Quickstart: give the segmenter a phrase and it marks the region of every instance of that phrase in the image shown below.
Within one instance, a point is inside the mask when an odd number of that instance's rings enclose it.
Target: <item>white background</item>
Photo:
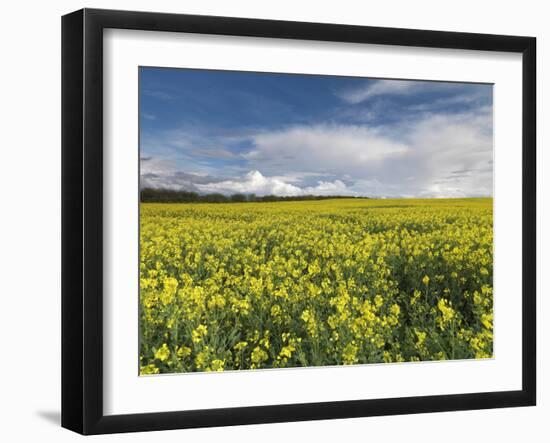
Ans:
[[[11,2],[3,6],[1,33],[0,106],[2,159],[0,163],[0,187],[2,198],[0,241],[1,294],[2,298],[0,328],[2,358],[0,383],[2,424],[0,434],[5,441],[71,441],[83,438],[59,427],[60,365],[60,15],[84,6],[326,22],[538,36],[538,98],[539,188],[543,196],[549,195],[548,180],[542,179],[543,171],[550,173],[549,156],[541,156],[546,123],[550,118],[542,109],[550,105],[550,95],[542,86],[542,78],[549,75],[550,36],[544,2],[528,0],[521,2],[484,2],[464,0],[459,3],[432,1],[355,2],[342,0],[338,2],[256,1],[194,1],[179,5],[168,1],[89,1],[85,3],[79,1]],[[325,421],[95,437],[93,441],[179,441],[183,439],[207,441],[294,441],[302,439],[325,441],[348,438],[414,442],[447,441],[549,441],[550,390],[545,379],[550,370],[548,347],[550,328],[541,322],[549,303],[542,298],[550,286],[548,279],[539,278],[539,407]],[[548,234],[539,232],[539,249],[546,248],[539,256],[539,274],[550,265]],[[548,224],[548,204],[539,208],[539,225]]]
[[[521,267],[521,149],[521,55],[418,48],[405,48],[319,42],[304,42],[120,30],[109,30],[104,35],[104,291],[104,379],[107,387],[104,392],[104,414],[127,414],[131,413],[362,399],[515,390],[521,389],[521,278],[508,279]],[[137,74],[139,65],[247,70],[251,71],[357,75],[387,78],[403,77],[421,79],[494,83],[495,203],[495,253],[494,262],[495,324],[495,358],[490,360],[324,367],[278,370],[240,371],[149,377],[138,377],[136,373],[138,338],[136,325],[138,308],[138,260],[127,260],[138,255],[138,143]]]

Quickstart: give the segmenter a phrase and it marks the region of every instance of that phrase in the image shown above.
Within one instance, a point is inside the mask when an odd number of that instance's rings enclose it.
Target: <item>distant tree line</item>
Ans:
[[[300,201],[333,199],[352,198],[368,198],[366,197],[359,197],[332,195],[328,196],[314,195],[288,196],[278,196],[274,195],[258,196],[254,194],[250,194],[238,193],[230,195],[225,195],[220,193],[200,194],[196,192],[165,189],[145,188],[140,191],[140,201],[144,203],[231,203],[254,202]]]

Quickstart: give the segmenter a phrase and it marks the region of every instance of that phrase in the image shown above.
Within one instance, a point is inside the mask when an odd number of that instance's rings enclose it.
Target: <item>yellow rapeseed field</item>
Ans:
[[[141,374],[231,370],[453,359],[490,358],[493,352],[493,199],[439,199],[421,200],[335,199],[321,201],[215,204],[142,204],[140,236],[140,352]]]

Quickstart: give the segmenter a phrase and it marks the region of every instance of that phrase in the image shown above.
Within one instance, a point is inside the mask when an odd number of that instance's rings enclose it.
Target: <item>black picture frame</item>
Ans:
[[[62,20],[62,426],[82,434],[95,434],[340,418],[525,406],[536,405],[536,58],[536,38],[524,37],[402,29],[174,14],[83,9],[64,16]],[[103,306],[102,289],[103,249],[103,147],[103,30],[108,28],[324,41],[507,52],[522,54],[523,77],[522,118],[523,190],[522,322],[522,390],[477,393],[262,406],[121,415],[103,415]]]

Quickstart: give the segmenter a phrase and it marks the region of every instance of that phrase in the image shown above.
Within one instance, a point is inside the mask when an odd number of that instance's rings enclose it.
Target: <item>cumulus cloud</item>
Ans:
[[[471,112],[452,114],[428,114],[406,123],[381,127],[330,125],[300,126],[258,135],[254,139],[254,149],[245,155],[249,165],[268,176],[279,176],[283,170],[287,176],[300,177],[300,170],[316,171],[318,176],[325,175],[333,178],[329,180],[319,179],[334,186],[336,178],[346,185],[335,190],[325,189],[317,182],[306,192],[395,197],[417,196],[432,197],[492,196],[492,108],[486,107]],[[292,182],[305,188],[299,180]],[[308,182],[307,177],[302,177],[301,181]]]
[[[308,187],[304,188],[304,194],[323,195],[356,195],[356,192],[348,188],[346,184],[340,180],[334,180],[333,182],[323,181],[319,181],[317,185],[312,187]]]
[[[460,113],[421,113],[413,118],[383,125],[322,123],[314,124],[299,124],[277,129],[256,130],[241,134],[222,134],[207,146],[208,134],[196,132],[191,135],[171,132],[173,149],[162,155],[141,158],[141,187],[169,188],[205,193],[220,192],[226,194],[238,193],[273,194],[284,196],[309,194],[322,195],[349,195],[379,197],[459,197],[492,195],[493,179],[492,157],[493,153],[493,118],[491,105]],[[229,136],[248,147],[237,150],[227,148]],[[173,154],[178,152],[179,160],[174,160]]]
[[[196,185],[201,192],[208,193],[217,193],[230,194],[239,193],[263,195],[295,196],[311,194],[316,195],[355,195],[354,191],[347,189],[346,185],[340,180],[336,180],[332,182],[323,181],[319,181],[316,186],[311,186],[301,187],[288,183],[277,177],[266,177],[258,170],[248,172],[244,177],[230,179],[214,183],[200,184]]]
[[[387,197],[450,197],[492,195],[493,179],[493,117],[492,113],[493,89],[491,85],[437,81],[370,79],[274,74],[173,71],[164,79],[162,69],[143,73],[140,141],[141,165],[141,186],[209,192],[296,195],[306,194]]]
[[[406,144],[393,139],[387,134],[382,133],[379,129],[358,125],[342,125],[321,124],[296,126],[281,130],[262,133],[253,136],[254,149],[243,155],[246,160],[253,166],[274,175],[280,170],[283,164],[288,168],[285,172],[292,172],[298,169],[307,169],[325,173],[336,171],[340,174],[349,167],[356,169],[368,166],[372,167],[378,163],[402,156],[408,152],[409,148]]]
[[[250,171],[244,175],[227,178],[217,177],[206,174],[184,172],[175,169],[171,162],[151,157],[141,158],[141,167],[140,180],[141,188],[158,188],[191,191],[205,194],[210,193],[222,193],[228,195],[238,193],[264,195],[295,196],[306,195],[358,195],[356,191],[347,187],[345,183],[338,179],[331,181],[318,180],[315,185],[305,186],[298,185],[305,178],[312,175],[316,176],[319,174],[303,173],[267,177],[257,170]]]
[[[293,185],[276,178],[263,176],[259,171],[251,171],[240,179],[233,179],[221,181],[217,183],[212,183],[197,185],[202,192],[209,193],[220,192],[225,194],[240,193],[254,193],[260,195],[265,195],[272,194],[284,196],[300,195],[302,191],[299,187]]]
[[[475,112],[453,115],[433,115],[417,123],[408,135],[411,144],[415,147],[410,162],[418,169],[415,175],[416,195],[427,197],[447,197],[485,196],[492,195],[493,181],[493,173],[492,162],[493,155],[492,112],[491,108],[482,108]]]

